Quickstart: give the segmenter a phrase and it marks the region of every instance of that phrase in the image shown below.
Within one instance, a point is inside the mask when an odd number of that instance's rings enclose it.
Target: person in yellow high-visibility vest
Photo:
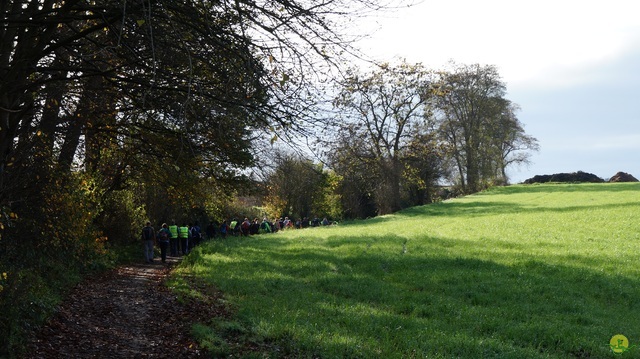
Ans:
[[[188,224],[184,224],[178,228],[178,232],[180,241],[180,247],[182,255],[187,255],[188,253],[188,245],[189,229],[187,225]]]
[[[230,232],[229,234],[236,236],[236,228],[238,225],[238,221],[234,218],[229,224]]]
[[[170,238],[170,254],[172,257],[176,257],[178,253],[178,226],[175,220],[171,226],[169,226]]]

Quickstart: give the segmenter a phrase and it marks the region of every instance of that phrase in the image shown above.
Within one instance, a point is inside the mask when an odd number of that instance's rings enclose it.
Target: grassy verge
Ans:
[[[235,316],[211,322],[205,319],[196,330],[218,340],[212,345],[219,355],[233,353],[232,336],[225,334],[221,321],[237,329],[251,343],[270,343],[260,349],[276,356],[316,357],[545,358],[589,357],[596,358],[614,357],[608,342],[614,334],[625,334],[633,345],[640,341],[639,288],[640,184],[565,184],[505,187],[438,204],[409,209],[401,213],[335,227],[290,231],[283,234],[230,239],[206,244],[193,254],[173,279],[173,286],[180,287],[187,274],[221,290]],[[623,355],[640,356],[640,348],[633,348]]]

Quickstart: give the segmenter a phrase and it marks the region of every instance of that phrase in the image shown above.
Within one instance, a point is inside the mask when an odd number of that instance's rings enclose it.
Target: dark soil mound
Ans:
[[[608,182],[637,182],[639,181],[635,177],[630,174],[623,172],[618,172],[608,180],[610,181]]]
[[[559,173],[551,175],[537,175],[531,178],[524,181],[525,184],[541,183],[554,182],[567,182],[571,183],[582,182],[597,183],[601,183],[606,182],[601,178],[593,174],[580,171],[572,173]]]

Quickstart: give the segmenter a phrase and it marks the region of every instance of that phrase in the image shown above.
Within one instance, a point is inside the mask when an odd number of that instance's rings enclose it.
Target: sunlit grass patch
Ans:
[[[581,356],[604,357],[612,355],[607,343],[613,335],[621,333],[640,341],[640,317],[634,315],[640,308],[640,289],[639,282],[640,184],[572,184],[502,187],[475,195],[426,206],[412,208],[396,214],[334,227],[287,231],[282,234],[230,239],[202,246],[180,273],[194,275],[220,289],[235,309],[235,319],[278,354],[284,352],[304,357],[440,357],[561,358]]]

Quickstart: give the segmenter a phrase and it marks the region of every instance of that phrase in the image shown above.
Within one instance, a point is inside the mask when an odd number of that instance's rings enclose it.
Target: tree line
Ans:
[[[506,87],[495,66],[474,64],[470,65],[451,63],[443,70],[430,70],[419,64],[409,64],[404,61],[396,65],[382,64],[365,73],[358,69],[350,69],[338,88],[333,103],[335,116],[324,130],[319,165],[304,156],[289,155],[276,158],[276,169],[266,176],[267,190],[263,192],[265,202],[272,213],[300,217],[314,214],[332,217],[363,218],[390,213],[406,207],[425,204],[441,196],[441,186],[447,184],[446,196],[473,193],[493,185],[508,184],[507,167],[527,164],[532,151],[538,150],[537,140],[525,133],[523,125],[517,117],[518,106],[506,98]]]

